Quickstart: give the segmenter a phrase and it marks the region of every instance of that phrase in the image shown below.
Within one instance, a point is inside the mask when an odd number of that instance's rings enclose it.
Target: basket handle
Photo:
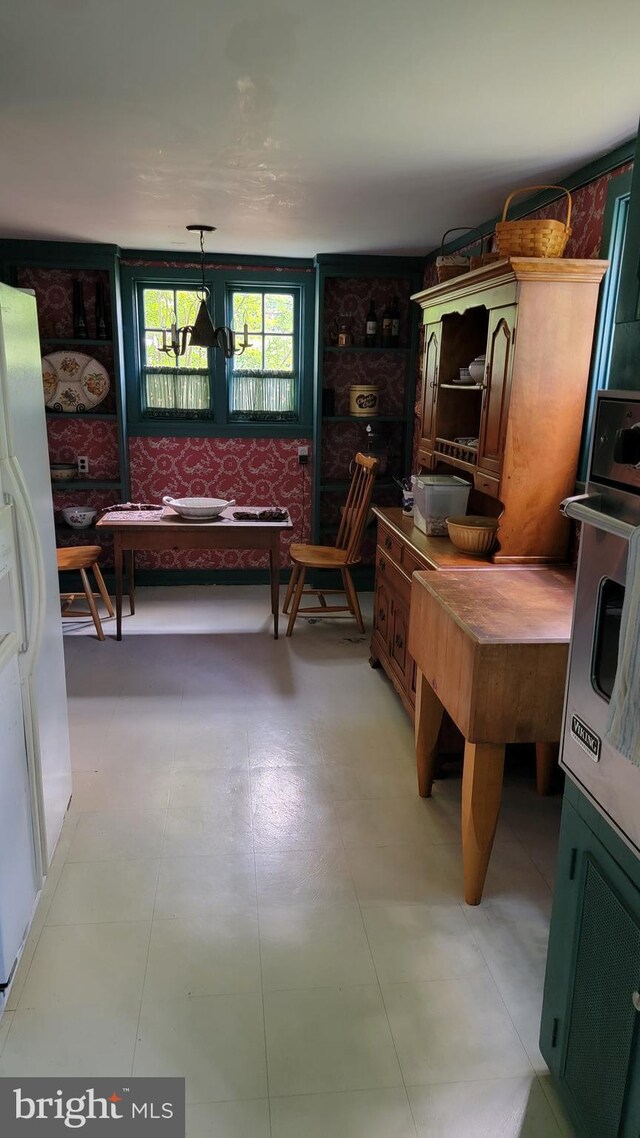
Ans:
[[[448,229],[443,235],[438,252],[441,253],[444,247],[445,241],[448,235],[453,232],[476,232],[480,238],[482,243],[483,238],[480,230],[476,227],[459,226]]]
[[[567,195],[567,215],[565,224],[568,229],[570,223],[572,204],[572,200],[570,192],[564,187],[556,185],[535,185],[514,190],[507,198],[504,205],[501,221],[504,222],[507,216],[507,212],[512,200],[516,195],[533,191],[550,190],[557,190]]]

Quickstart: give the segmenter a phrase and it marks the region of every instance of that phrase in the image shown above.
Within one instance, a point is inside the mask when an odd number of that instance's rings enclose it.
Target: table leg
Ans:
[[[558,763],[559,743],[536,743],[536,787],[538,795],[547,796],[552,793],[555,773]]]
[[[501,800],[505,752],[504,746],[490,743],[465,743],[462,789],[462,842],[465,900],[468,905],[480,904],[497,824]]]
[[[273,618],[273,630],[274,639],[278,640],[279,604],[280,566],[280,542],[278,533],[277,537],[269,550],[270,579],[271,589],[271,603]]]
[[[127,571],[128,591],[130,614],[135,615],[135,551],[131,549],[127,551]]]
[[[422,798],[431,796],[437,752],[437,744],[444,711],[444,707],[420,670],[417,669],[417,680],[415,716],[415,744],[419,794]]]
[[[114,537],[115,590],[116,612],[116,640],[122,641],[122,605],[123,583],[123,554],[120,535],[117,532]]]

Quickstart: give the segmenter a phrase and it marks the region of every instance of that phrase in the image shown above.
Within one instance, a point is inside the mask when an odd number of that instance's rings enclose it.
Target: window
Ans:
[[[200,347],[187,347],[185,354],[177,358],[161,350],[163,342],[163,330],[168,331],[173,323],[180,327],[194,325],[201,294],[196,289],[143,287],[141,291],[142,331],[141,359],[142,365],[142,402],[145,415],[155,418],[210,418],[212,414],[211,380],[208,349]]]
[[[234,421],[290,421],[298,418],[297,307],[294,291],[281,289],[252,289],[248,288],[230,288],[228,305],[232,326],[238,336],[246,327],[250,346],[229,362],[229,416]]]
[[[313,413],[315,275],[310,261],[293,266],[238,264],[206,269],[207,303],[215,326],[230,326],[241,341],[246,323],[250,347],[228,360],[220,349],[189,348],[177,360],[162,351],[164,330],[168,338],[172,322],[178,327],[193,326],[201,296],[201,273],[185,259],[184,265],[123,265],[121,271],[126,389],[129,434],[147,436],[278,437],[311,437]]]

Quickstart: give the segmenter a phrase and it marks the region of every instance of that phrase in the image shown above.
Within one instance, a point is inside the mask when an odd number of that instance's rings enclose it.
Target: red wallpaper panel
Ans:
[[[176,497],[205,495],[237,499],[238,505],[279,505],[289,509],[293,523],[293,533],[283,544],[283,565],[287,565],[286,546],[290,540],[309,540],[310,492],[310,467],[299,467],[296,448],[300,445],[308,445],[308,439],[290,439],[135,437],[130,439],[132,497],[134,501],[160,502],[165,493]],[[229,550],[214,554],[201,551],[139,555],[138,562],[142,568],[231,569],[265,567],[265,555],[258,552]],[[303,479],[304,483],[304,517],[303,512]]]

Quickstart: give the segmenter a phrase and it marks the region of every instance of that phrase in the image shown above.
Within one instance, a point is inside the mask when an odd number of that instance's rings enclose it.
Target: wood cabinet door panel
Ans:
[[[511,305],[490,311],[487,347],[487,359],[478,458],[478,469],[501,473],[507,426],[517,306]]]
[[[441,323],[427,325],[425,329],[423,370],[421,440],[428,451],[432,451],[435,439],[435,413],[436,405],[438,372],[441,344]]]
[[[390,598],[388,586],[384,581],[377,582],[374,597],[374,610],[373,617],[374,629],[383,640],[388,643],[389,634]]]
[[[394,600],[390,644],[391,657],[400,675],[406,683],[409,656],[407,646],[408,638],[409,616],[409,606],[395,598]]]

